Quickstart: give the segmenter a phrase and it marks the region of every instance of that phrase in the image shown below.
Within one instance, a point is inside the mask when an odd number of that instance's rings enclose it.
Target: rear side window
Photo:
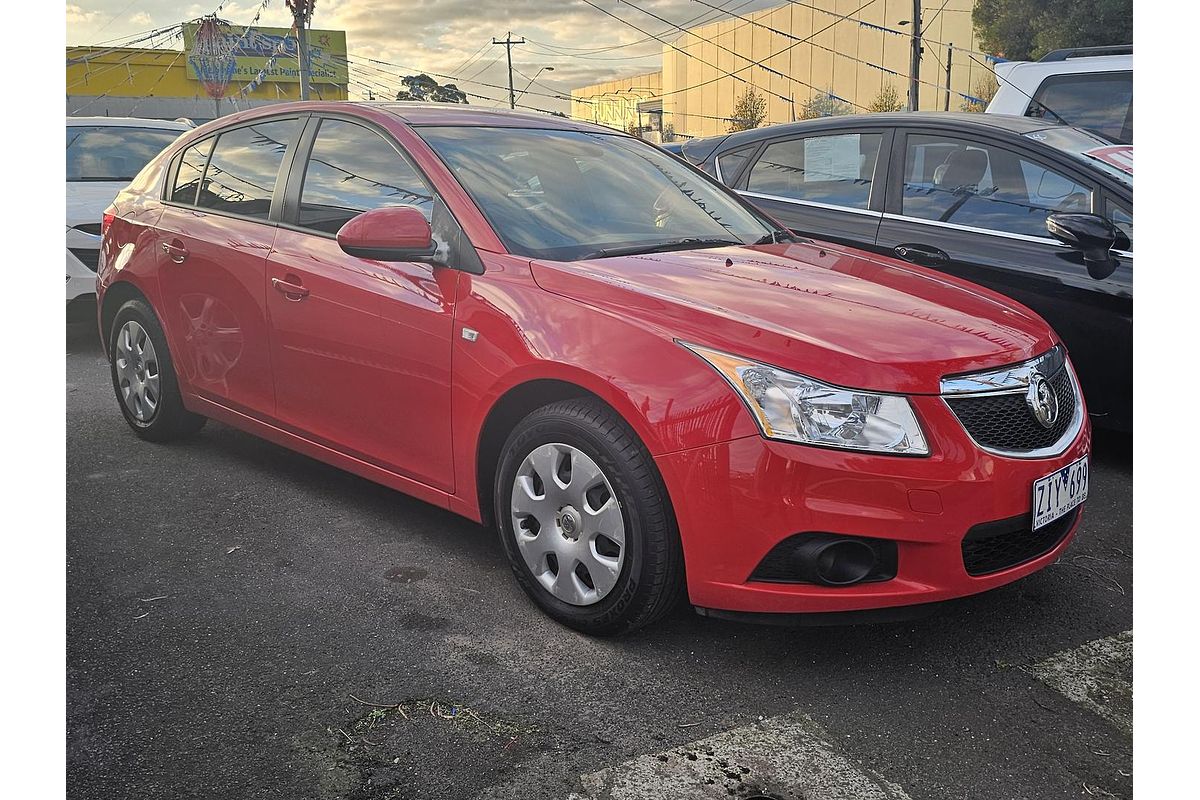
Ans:
[[[120,126],[67,126],[66,131],[66,181],[71,182],[93,181],[130,182],[145,165],[179,136],[180,131]]]
[[[1038,88],[1025,116],[1043,118],[1057,122],[1060,118],[1068,124],[1092,130],[1117,143],[1132,143],[1132,72],[1111,72],[1107,73],[1068,74],[1047,77]]]
[[[396,148],[374,131],[357,124],[341,120],[325,119],[321,123],[305,170],[298,221],[299,226],[334,234],[348,221],[362,212],[386,206],[412,206],[421,211],[428,221],[433,217],[434,193]]]
[[[719,165],[722,181],[731,186],[734,185],[740,171],[757,146],[751,146],[720,154],[717,159]]]
[[[204,174],[204,170],[213,144],[214,139],[208,139],[186,149],[180,158],[175,182],[169,197],[169,201],[190,205],[195,203],[199,187]]]
[[[751,169],[747,183],[747,190],[785,198],[859,209],[868,209],[871,187],[882,136],[877,133],[847,133],[781,141],[769,145]]]
[[[220,134],[217,140],[197,198],[197,206],[218,211],[265,220],[269,215],[271,200],[281,163],[288,146],[298,130],[298,120],[275,120],[239,128]]]

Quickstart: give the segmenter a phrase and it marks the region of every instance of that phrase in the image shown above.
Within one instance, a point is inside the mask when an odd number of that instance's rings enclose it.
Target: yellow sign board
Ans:
[[[230,25],[227,31],[228,47],[238,46],[231,56],[232,66],[231,86],[243,85],[255,79],[266,66],[271,63],[262,79],[266,82],[299,83],[296,35],[288,28],[253,27],[247,34],[244,26]],[[310,83],[345,84],[349,83],[348,72],[346,35],[344,31],[322,30],[308,30],[306,34],[311,66]],[[187,58],[187,76],[193,80],[204,80],[201,70],[213,68],[210,64],[197,68],[198,61],[195,57],[196,32],[200,26],[196,23],[188,23],[183,26],[184,48]]]

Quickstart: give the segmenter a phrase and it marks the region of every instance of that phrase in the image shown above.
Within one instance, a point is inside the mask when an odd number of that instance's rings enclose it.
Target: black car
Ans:
[[[1066,342],[1081,379],[1093,420],[1099,427],[1132,430],[1132,147],[1116,145],[1090,132],[1037,119],[991,114],[948,113],[887,113],[823,118],[685,142],[683,157],[719,178],[801,235],[891,255],[976,282],[1017,299],[1043,316]]]

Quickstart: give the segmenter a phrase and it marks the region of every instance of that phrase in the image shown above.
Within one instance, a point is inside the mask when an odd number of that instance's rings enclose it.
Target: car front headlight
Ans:
[[[755,417],[764,435],[768,438],[814,445],[901,455],[927,455],[930,450],[907,397],[859,391],[833,386],[799,374],[789,372],[755,361],[681,342],[717,370],[742,397]]]

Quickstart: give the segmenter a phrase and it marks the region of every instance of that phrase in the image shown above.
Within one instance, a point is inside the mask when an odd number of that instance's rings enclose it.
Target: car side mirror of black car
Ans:
[[[1093,279],[1102,280],[1108,278],[1115,270],[1118,262],[1111,256],[1111,251],[1120,239],[1125,238],[1119,229],[1107,218],[1091,213],[1064,213],[1050,214],[1046,220],[1047,231],[1055,238],[1072,248],[1081,252],[1089,274]]]

